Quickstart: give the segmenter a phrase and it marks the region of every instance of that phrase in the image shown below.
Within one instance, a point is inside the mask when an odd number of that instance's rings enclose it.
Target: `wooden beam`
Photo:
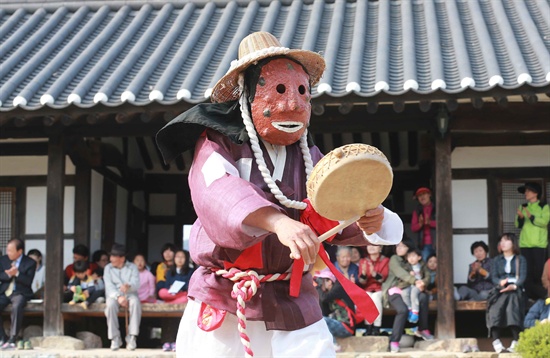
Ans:
[[[0,143],[0,155],[3,156],[47,156],[48,152],[48,142],[24,142],[26,143],[18,142],[15,143]]]
[[[63,319],[61,309],[61,305],[63,300],[63,218],[65,165],[64,140],[63,136],[57,136],[49,138],[48,161],[47,197],[46,226],[46,265],[47,269],[45,279],[44,322],[43,332],[45,336],[58,336],[64,334]]]
[[[550,145],[550,132],[523,133],[519,134],[516,132],[508,132],[506,133],[492,133],[488,136],[487,133],[452,133],[452,143],[453,147],[476,146],[474,147],[497,146],[515,146],[538,145]]]
[[[520,102],[511,104],[504,108],[495,103],[486,103],[481,110],[465,106],[452,113],[452,117],[448,126],[452,132],[463,131],[475,132],[498,131],[504,132],[531,131],[550,131],[550,105],[547,103],[540,103],[529,105]]]
[[[91,247],[90,242],[90,217],[91,195],[91,170],[89,166],[79,165],[76,169],[75,198],[75,215],[74,242],[75,246],[78,244],[82,244]]]
[[[461,169],[452,169],[452,175],[453,179],[485,179],[493,176],[502,179],[532,178],[550,178],[550,167],[520,167],[516,168],[483,168]]]
[[[438,290],[438,304],[436,326],[436,332],[439,339],[455,338],[456,334],[455,319],[455,306],[453,294],[453,246],[452,242],[453,236],[452,222],[451,163],[451,139],[448,134],[443,138],[437,137],[435,140],[435,175],[436,181],[435,185],[436,209],[436,219],[437,223],[436,234],[437,239],[436,254],[440,263],[446,263],[438,266],[437,284]]]
[[[488,226],[488,244],[490,257],[496,257],[498,254],[497,245],[498,247],[498,242],[502,233],[501,226],[502,228],[502,212],[501,208],[502,192],[502,188],[501,181],[492,176],[487,178],[487,204]]]

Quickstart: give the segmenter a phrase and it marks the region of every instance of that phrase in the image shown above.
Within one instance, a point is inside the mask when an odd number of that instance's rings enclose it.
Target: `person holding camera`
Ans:
[[[496,352],[500,353],[506,350],[509,352],[514,352],[519,338],[519,334],[523,327],[525,311],[525,301],[523,295],[524,286],[527,275],[527,263],[525,257],[520,255],[518,242],[516,234],[510,233],[506,233],[501,236],[499,243],[500,255],[493,259],[491,271],[492,281],[495,287],[491,291],[487,299],[487,306],[486,317],[487,327],[493,340],[493,346]],[[513,339],[509,348],[505,349],[500,339],[502,329],[507,327],[511,330]]]

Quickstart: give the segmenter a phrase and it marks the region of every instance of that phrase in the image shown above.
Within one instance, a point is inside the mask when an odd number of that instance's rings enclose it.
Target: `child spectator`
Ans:
[[[147,270],[145,258],[142,254],[137,254],[134,258],[133,263],[137,266],[139,273],[140,286],[137,291],[139,298],[141,303],[152,303],[156,302],[155,287],[156,280],[154,275],[148,270]]]
[[[426,288],[426,292],[429,296],[431,300],[437,300],[437,258],[435,254],[431,254],[428,258],[426,263],[430,276],[429,282]]]
[[[367,293],[371,297],[380,313],[376,320],[370,325],[367,326],[367,335],[379,335],[382,322],[383,301],[381,288],[382,284],[387,278],[389,271],[389,259],[381,254],[382,247],[380,246],[369,244],[367,247],[367,257],[360,260],[359,265],[359,284]]]
[[[355,307],[352,301],[332,272],[327,267],[314,276],[318,284],[316,288],[318,292],[321,307],[324,319],[327,325],[329,330],[333,336],[333,342],[336,352],[340,352],[341,348],[336,342],[336,337],[349,337],[353,335],[355,330]]]
[[[166,272],[166,281],[159,281],[157,284],[157,288],[159,293],[159,297],[165,302],[175,304],[184,303],[188,302],[187,293],[189,281],[194,270],[189,267],[189,254],[185,251],[181,249],[177,249],[174,258],[174,265]],[[172,285],[182,285],[175,293]]]
[[[163,260],[156,268],[155,273],[157,285],[161,281],[166,281],[166,272],[169,268],[173,266],[174,262],[174,258],[176,250],[177,250],[175,245],[171,243],[165,243],[161,249],[161,255]]]
[[[492,261],[491,259],[487,257],[488,251],[488,247],[486,243],[482,241],[476,241],[471,246],[471,253],[477,260],[469,265],[468,280],[466,286],[461,286],[458,290],[459,295],[461,300],[482,301],[487,299],[490,291],[493,287],[492,279],[490,276]]]
[[[74,275],[73,267],[75,262],[80,261],[84,261],[88,263],[89,259],[89,251],[88,247],[82,244],[77,244],[73,249],[73,264],[69,264],[65,269],[65,286]],[[97,264],[91,263],[89,266],[87,274],[90,275],[97,269]]]
[[[42,255],[40,251],[36,249],[32,249],[28,252],[27,256],[31,258],[36,261],[37,266],[34,277],[32,283],[32,290],[34,294],[34,298],[43,298],[44,294],[45,270],[45,265],[42,264]]]
[[[419,319],[419,294],[428,286],[430,278],[430,273],[422,259],[422,252],[418,249],[409,250],[406,256],[408,264],[406,264],[405,268],[414,279],[416,281],[424,281],[424,287],[419,287],[416,285],[412,285],[409,281],[404,281],[397,286],[401,288],[401,294],[404,302],[409,309],[408,321],[412,323],[417,323]]]
[[[89,264],[85,261],[75,261],[73,268],[74,270],[74,276],[69,280],[68,287],[68,292],[72,294],[69,303],[73,305],[79,303],[83,309],[87,309],[90,303],[94,303],[104,290],[104,286],[101,279],[96,279],[88,274]]]

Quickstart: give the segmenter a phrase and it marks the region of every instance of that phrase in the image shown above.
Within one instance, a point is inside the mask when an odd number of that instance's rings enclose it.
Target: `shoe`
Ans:
[[[478,346],[476,345],[472,345],[470,346],[471,352],[480,352],[480,350]]]
[[[120,337],[116,336],[118,337],[114,337],[111,341],[111,344],[110,349],[114,351],[118,350],[121,347],[122,343]]]
[[[102,304],[100,303],[105,303],[105,298],[103,297],[98,297],[95,302],[95,303]]]
[[[507,351],[511,353],[515,353],[518,342],[515,340],[514,339],[511,343],[510,347],[506,349],[508,350]]]
[[[69,305],[75,305],[76,303],[76,302],[71,300],[69,303]]]
[[[434,340],[434,336],[432,335],[428,329],[424,330],[417,330],[415,333],[416,336],[421,338],[425,340]]]
[[[86,301],[84,301],[80,303],[80,306],[85,310],[89,309],[88,308],[88,302]]]
[[[162,349],[164,352],[168,352],[171,351],[171,344],[168,342],[167,342],[163,344]]]
[[[411,313],[408,320],[409,322],[414,324],[418,322],[419,318],[419,315],[415,313]]]
[[[136,343],[136,337],[133,335],[128,335],[126,339],[126,349],[131,351],[135,350],[137,346]]]
[[[342,351],[342,347],[337,343],[334,342],[333,345],[335,352],[337,353]]]
[[[505,349],[500,340],[501,339],[497,339],[492,342],[492,344],[494,349],[496,353],[500,353],[504,351],[504,349]]]
[[[24,348],[24,342],[23,340],[19,340],[16,345],[17,350],[23,350]]]
[[[16,343],[10,340],[9,341],[4,343],[1,347],[2,350],[14,350],[16,347]]]
[[[25,340],[24,343],[24,349],[27,350],[32,350],[33,348],[31,343],[30,340]]]
[[[398,353],[400,350],[399,342],[390,342],[390,352],[393,353]]]
[[[470,346],[471,345],[465,344],[462,348],[462,353],[468,353],[472,351],[472,350]]]
[[[380,334],[380,327],[374,326],[373,326],[371,334],[373,336],[379,336]]]
[[[176,352],[176,342],[173,342],[169,345],[171,345],[171,350],[172,352]]]

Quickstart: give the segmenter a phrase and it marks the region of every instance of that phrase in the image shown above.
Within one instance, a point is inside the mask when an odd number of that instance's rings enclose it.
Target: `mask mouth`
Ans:
[[[296,121],[282,121],[278,122],[272,122],[272,126],[276,128],[278,130],[288,133],[294,133],[300,130],[304,127],[304,124],[300,122]]]

